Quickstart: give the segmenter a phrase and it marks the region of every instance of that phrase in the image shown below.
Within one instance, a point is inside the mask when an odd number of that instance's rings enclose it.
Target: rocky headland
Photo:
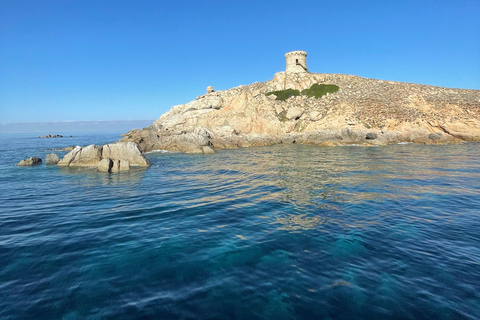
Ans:
[[[287,71],[277,73],[272,80],[215,92],[210,87],[207,93],[188,103],[173,107],[150,126],[140,130],[135,129],[125,134],[121,142],[137,142],[142,152],[165,150],[192,153],[213,153],[215,149],[271,145],[283,143],[294,143],[324,145],[381,145],[404,142],[431,144],[455,143],[480,140],[480,90],[455,89],[408,83],[370,79],[351,75],[309,73],[307,69],[289,72],[287,59]],[[315,97],[301,94],[303,90],[309,90],[314,84],[338,86],[338,91]],[[297,94],[285,99],[289,92],[297,92]]]

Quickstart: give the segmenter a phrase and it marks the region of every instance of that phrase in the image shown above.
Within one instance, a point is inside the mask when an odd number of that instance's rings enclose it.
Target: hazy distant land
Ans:
[[[117,131],[122,132],[126,132],[134,128],[143,128],[152,124],[153,120],[120,120],[118,121],[69,121],[47,122],[17,123],[0,123],[0,133],[27,133],[50,134],[69,133],[69,134],[77,132],[113,132]]]

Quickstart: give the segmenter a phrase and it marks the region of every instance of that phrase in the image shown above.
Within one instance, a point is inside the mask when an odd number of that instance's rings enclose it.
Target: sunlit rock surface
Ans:
[[[269,145],[283,143],[294,143],[324,145],[345,145],[349,144],[376,145],[403,142],[430,144],[455,143],[480,140],[480,91],[437,87],[425,85],[369,79],[351,75],[333,74],[291,73],[279,72],[269,81],[205,94],[190,102],[173,107],[150,126],[140,130],[132,130],[120,141],[137,143],[142,151],[165,150],[193,153],[210,153],[217,149]],[[333,84],[339,87],[338,92],[326,94],[320,98],[301,96],[292,97],[284,101],[277,100],[275,95],[265,96],[269,92],[290,89],[302,90],[310,88],[314,84]]]

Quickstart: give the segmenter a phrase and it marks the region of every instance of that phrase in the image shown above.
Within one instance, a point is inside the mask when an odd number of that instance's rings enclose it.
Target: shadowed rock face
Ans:
[[[298,143],[324,145],[355,144],[373,145],[403,142],[425,143],[454,143],[480,140],[480,90],[452,89],[415,84],[369,79],[356,76],[335,74],[288,73],[280,72],[270,81],[205,94],[186,104],[175,106],[149,127],[127,133],[121,141],[137,143],[142,151],[165,150],[193,153],[211,153],[214,149],[258,146],[282,143]],[[304,90],[316,83],[337,85],[339,90],[319,98],[300,96],[292,97],[284,101],[278,101],[274,95],[266,96],[267,92],[289,89]]]

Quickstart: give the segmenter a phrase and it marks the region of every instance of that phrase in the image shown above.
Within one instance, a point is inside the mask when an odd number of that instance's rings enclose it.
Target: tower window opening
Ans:
[[[296,59],[296,64],[298,64],[298,59]]]

